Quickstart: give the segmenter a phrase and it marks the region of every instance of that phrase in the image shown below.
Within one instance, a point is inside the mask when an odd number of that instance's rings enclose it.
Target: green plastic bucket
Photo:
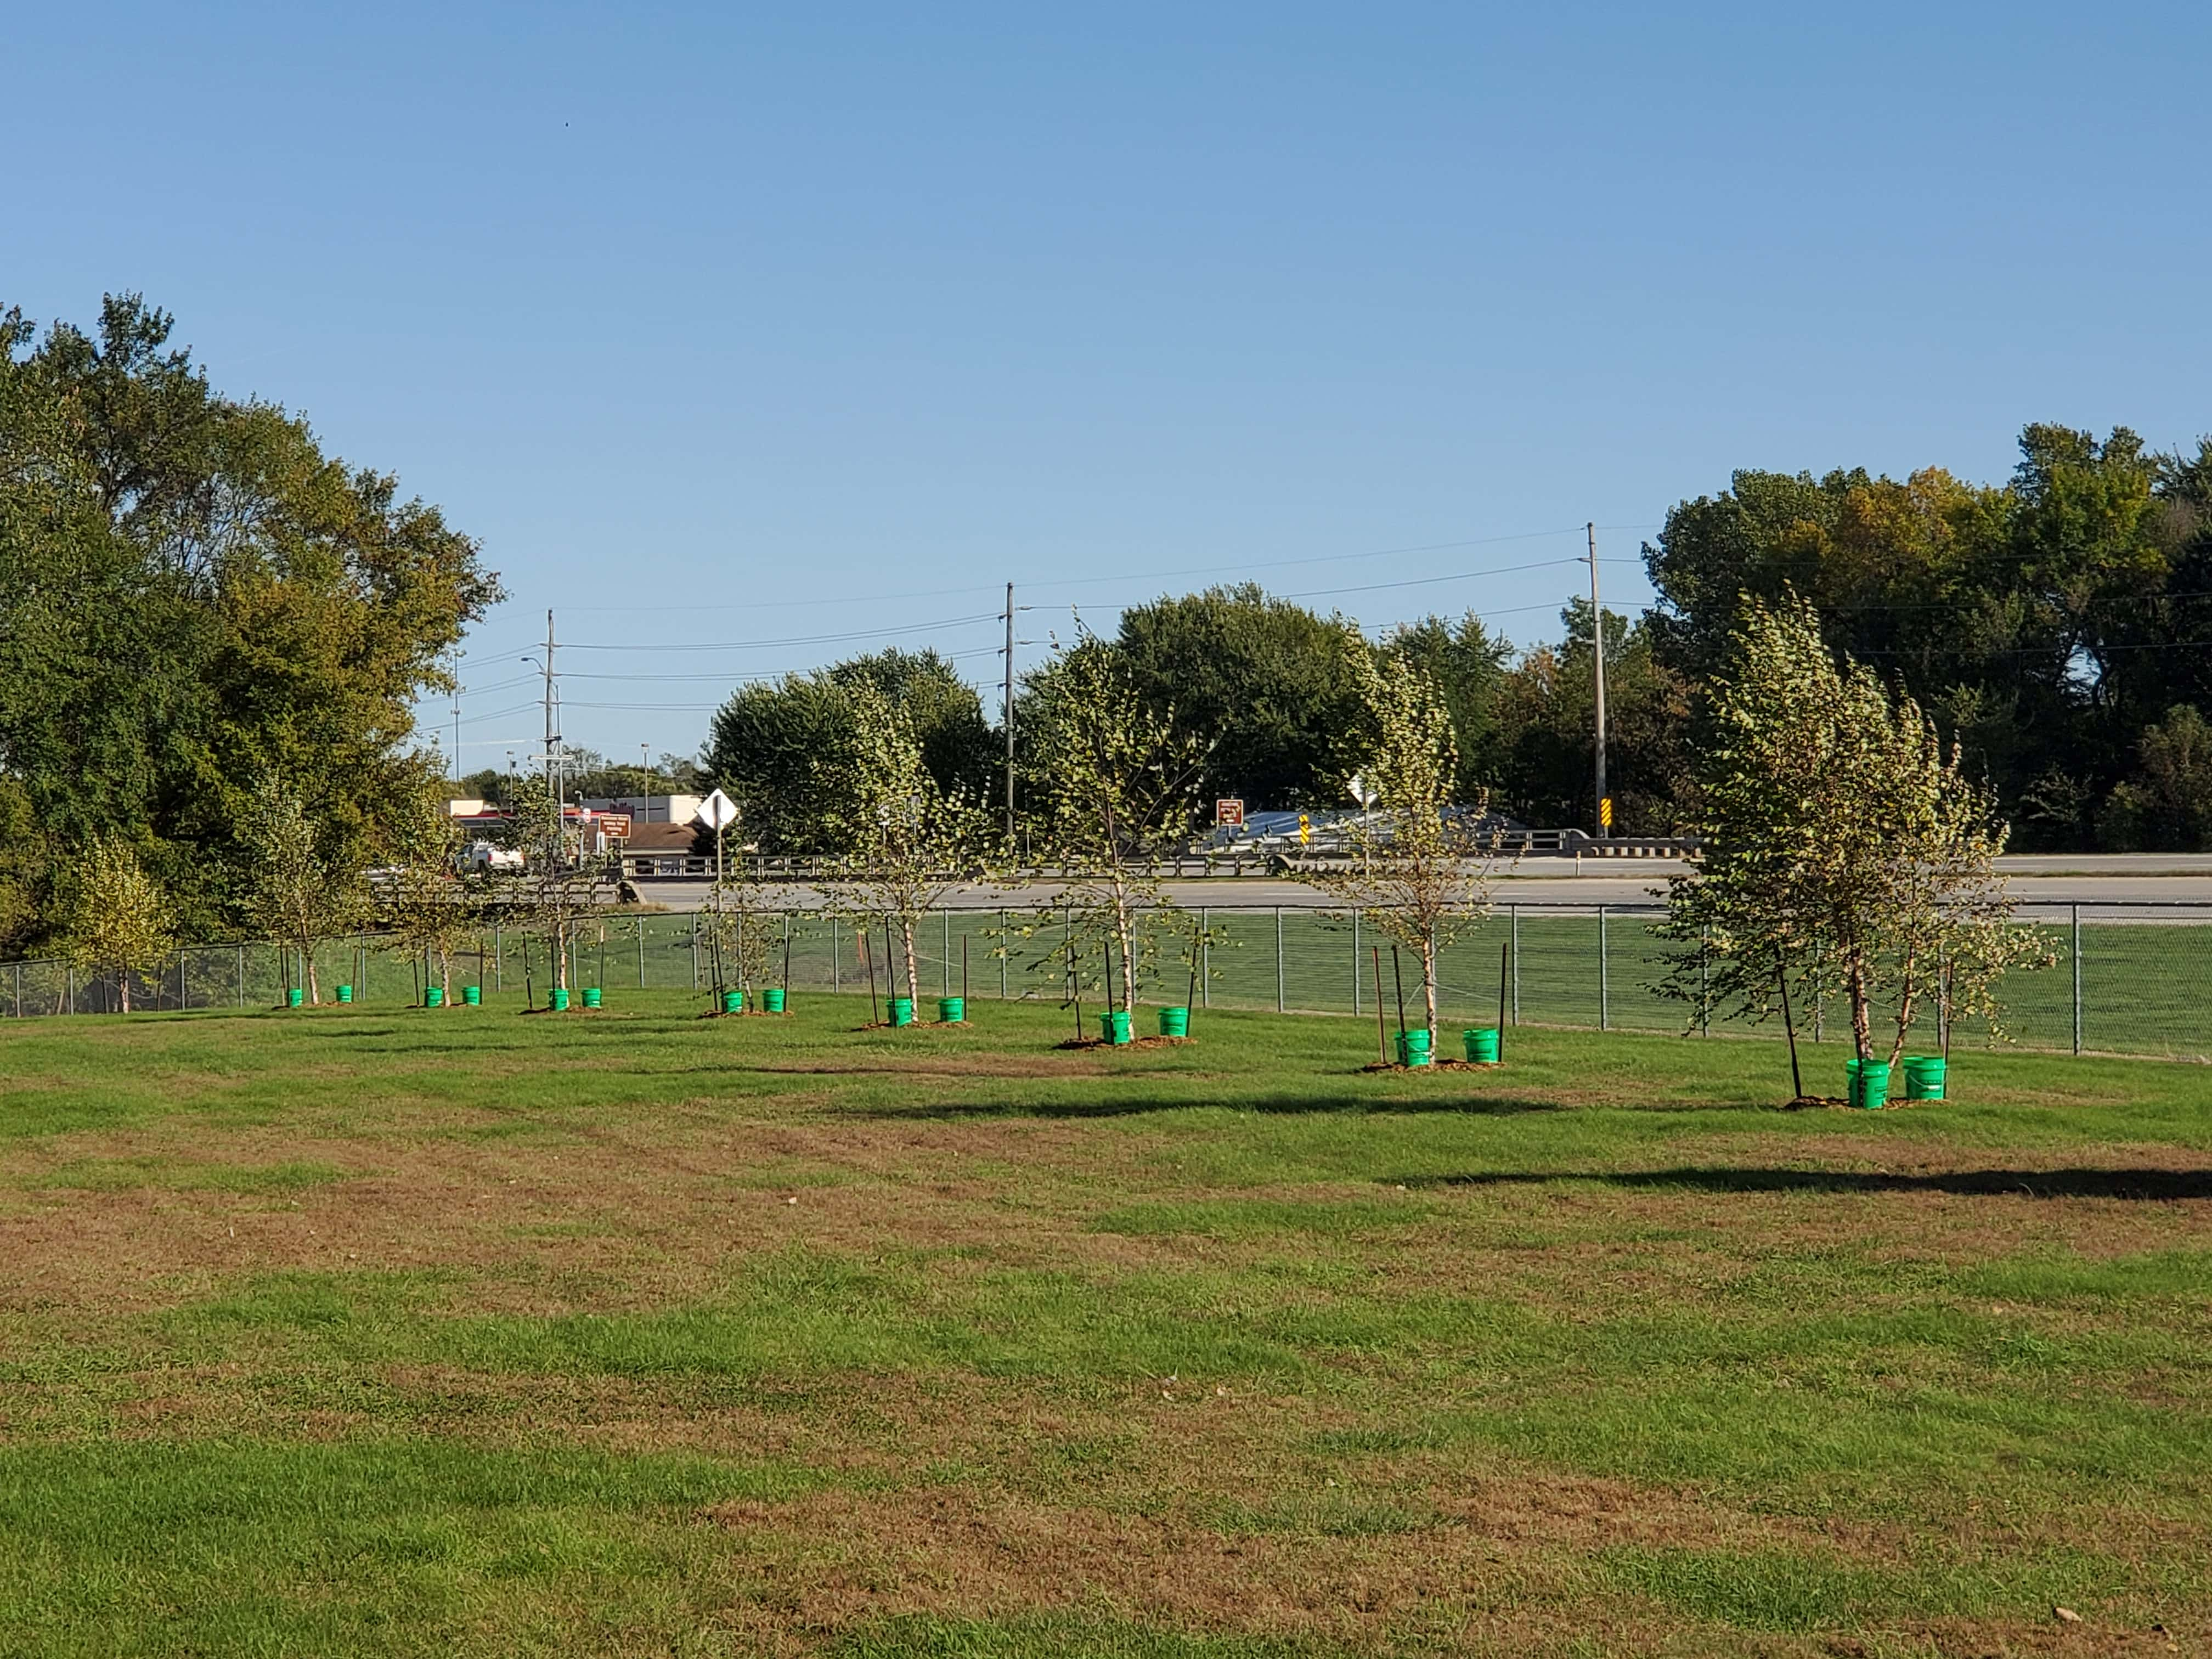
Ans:
[[[351,1004],[354,1000],[354,988],[349,984],[342,984],[336,988],[337,1000],[341,1004]]]
[[[597,1009],[602,1006],[603,1000],[602,988],[598,987],[585,988],[583,994],[583,1006],[588,1009]]]
[[[726,1014],[737,1014],[742,1012],[744,1006],[744,992],[740,989],[726,989],[721,995],[721,1012]]]
[[[464,1004],[470,1006],[480,1006],[482,1001],[482,989],[480,986],[470,985],[463,988],[462,994]]]
[[[1102,1012],[1099,1017],[1102,1042],[1117,1046],[1128,1044],[1132,1040],[1131,1017],[1127,1011],[1116,1010]]]
[[[890,1023],[894,1027],[903,1027],[912,1024],[915,1020],[915,1002],[911,997],[892,997],[889,1002]]]
[[[565,988],[555,988],[550,992],[550,1006],[554,1011],[567,1011],[570,1005],[570,992]]]
[[[1906,1056],[1904,1060],[1907,1100],[1942,1100],[1946,1098],[1947,1060],[1942,1056]]]
[[[1410,1067],[1426,1067],[1432,1063],[1431,1035],[1425,1028],[1409,1030],[1401,1030],[1397,1036],[1397,1047],[1400,1064]]]
[[[957,996],[939,998],[939,1018],[941,1023],[964,1023],[964,998]]]
[[[1190,1010],[1186,1006],[1164,1006],[1159,1010],[1158,1021],[1160,1035],[1164,1037],[1188,1037]]]
[[[299,1008],[304,1005],[305,994],[303,988],[295,987],[288,989],[286,998],[286,1006],[289,1008]]]
[[[1878,1109],[1885,1103],[1888,1091],[1891,1067],[1887,1061],[1852,1060],[1846,1060],[1847,1102],[1853,1108]]]
[[[445,994],[441,987],[434,985],[426,988],[424,994],[424,1006],[430,1008],[436,1008],[444,1006]]]
[[[1463,1030],[1462,1036],[1466,1058],[1471,1064],[1498,1064],[1500,1050],[1500,1035],[1497,1028],[1471,1028]]]
[[[765,1012],[770,1013],[783,1013],[786,1009],[787,993],[782,988],[768,988],[762,992],[763,1006]]]

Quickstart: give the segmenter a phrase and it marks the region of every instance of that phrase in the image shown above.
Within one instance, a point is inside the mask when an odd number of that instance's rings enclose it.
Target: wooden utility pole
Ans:
[[[1610,835],[1611,804],[1607,790],[1606,744],[1606,711],[1603,614],[1600,597],[1599,571],[1593,521],[1586,523],[1593,623],[1594,702],[1595,718],[1595,786],[1597,833],[1601,838]]]
[[[1004,660],[1003,713],[1006,772],[1005,805],[1005,834],[1010,856],[1015,842],[1015,742],[1012,699],[1014,664],[1015,624],[1014,583],[1006,584]]]

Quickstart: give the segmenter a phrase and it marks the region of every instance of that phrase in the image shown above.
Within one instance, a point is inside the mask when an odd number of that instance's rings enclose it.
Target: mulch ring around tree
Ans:
[[[1502,1069],[1505,1062],[1474,1062],[1443,1056],[1436,1056],[1428,1065],[1416,1067],[1394,1062],[1379,1061],[1370,1062],[1359,1068],[1362,1073],[1403,1073],[1457,1070],[1468,1070],[1486,1073]]]

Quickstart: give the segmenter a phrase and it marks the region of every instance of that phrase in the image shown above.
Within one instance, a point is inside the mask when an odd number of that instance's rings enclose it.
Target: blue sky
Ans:
[[[1028,641],[1163,592],[1245,575],[1380,627],[1431,610],[1483,611],[1521,641],[1553,634],[1587,520],[1624,559],[1674,500],[1724,488],[1731,468],[1948,467],[2000,478],[2024,422],[2131,425],[2163,447],[2207,430],[2212,22],[2201,7],[2068,8],[1996,5],[823,7],[49,7],[12,15],[0,137],[13,189],[0,239],[0,297],[41,318],[92,319],[103,289],[137,289],[169,310],[220,386],[304,410],[333,452],[392,471],[481,540],[514,597],[472,641],[463,737],[471,767],[532,747],[518,657],[556,610],[568,652],[566,736],[617,755],[694,748],[730,684],[887,642],[934,642],[994,679],[1000,584],[1020,583]],[[1637,564],[1605,566],[1609,599],[1649,597]]]

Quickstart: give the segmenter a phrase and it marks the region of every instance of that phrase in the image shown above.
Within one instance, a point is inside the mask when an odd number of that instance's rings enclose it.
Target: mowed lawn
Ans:
[[[792,1018],[702,1019],[691,995],[619,993],[596,1015],[475,1009],[54,1018],[0,1027],[0,1654],[624,1655],[2019,1654],[2212,1651],[2212,1068],[1959,1051],[1951,1103],[1884,1112],[1792,1111],[1778,1043],[1520,1030],[1499,1071],[1370,1075],[1372,1024],[1201,1012],[1188,1047],[1066,1052],[1060,1011],[977,1002],[971,1029],[860,1032],[866,1000],[801,997]],[[1808,1048],[1808,1085],[1840,1094],[1841,1050]]]

